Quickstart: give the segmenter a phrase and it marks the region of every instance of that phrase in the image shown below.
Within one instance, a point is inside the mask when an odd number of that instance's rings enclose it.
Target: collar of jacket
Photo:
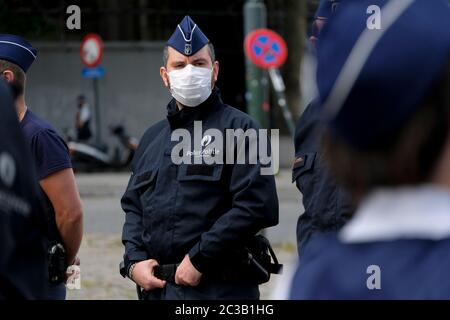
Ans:
[[[211,113],[215,108],[223,103],[221,99],[220,90],[215,86],[211,94],[205,102],[196,107],[185,107],[181,110],[179,110],[175,99],[171,100],[167,107],[168,112],[167,116],[170,126],[172,130],[183,127],[185,127],[192,122],[196,120],[201,120],[203,115]]]
[[[450,237],[450,191],[431,184],[411,187],[404,187],[393,189],[380,189],[370,194],[363,200],[354,216],[342,229],[339,235],[342,242],[349,243],[357,243],[381,241],[390,241],[402,239],[418,239],[439,240]]]

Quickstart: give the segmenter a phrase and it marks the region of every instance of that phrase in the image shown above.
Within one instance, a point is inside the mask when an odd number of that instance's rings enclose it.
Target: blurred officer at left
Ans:
[[[46,251],[44,239],[44,223],[38,197],[38,186],[31,177],[35,176],[28,149],[22,135],[14,108],[14,101],[10,93],[10,89],[5,81],[0,79],[0,199],[0,299],[46,299],[47,275]]]
[[[82,207],[75,180],[68,149],[65,143],[57,134],[54,128],[48,123],[41,119],[28,109],[25,100],[26,72],[36,58],[37,52],[27,41],[20,37],[12,35],[0,34],[0,74],[10,85],[17,96],[15,104],[21,127],[33,158],[46,207],[48,246],[51,253],[49,257],[49,298],[60,299],[65,299],[65,268],[61,267],[80,263],[76,257],[82,238]]]

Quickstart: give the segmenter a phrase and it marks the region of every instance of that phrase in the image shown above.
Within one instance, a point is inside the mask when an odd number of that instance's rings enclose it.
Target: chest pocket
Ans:
[[[133,189],[137,190],[140,196],[141,203],[143,208],[145,208],[152,204],[151,197],[152,197],[156,182],[157,170],[148,170],[138,174],[136,174]]]
[[[223,168],[223,164],[214,164],[210,165],[206,164],[193,164],[189,165],[181,165],[179,168],[177,177],[178,181],[218,181],[221,179]]]
[[[303,193],[304,186],[312,182],[312,169],[314,168],[314,164],[316,159],[316,153],[304,153],[297,156],[293,166],[292,178],[292,182],[296,182],[298,189]]]

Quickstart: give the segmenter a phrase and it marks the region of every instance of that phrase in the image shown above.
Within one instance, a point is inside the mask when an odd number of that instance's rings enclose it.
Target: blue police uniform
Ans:
[[[29,110],[27,110],[20,124],[27,145],[29,146],[36,170],[38,180],[42,180],[52,174],[65,169],[72,168],[71,162],[68,149],[65,143],[57,134],[55,130],[50,124],[36,116]],[[19,36],[4,34],[0,34],[0,59],[9,61],[17,65],[26,73],[37,56],[37,50],[31,46],[32,45]],[[41,194],[44,199],[43,204],[47,228],[46,229],[47,245],[57,242],[62,243],[61,238],[56,225],[54,209],[49,199],[41,189]],[[65,299],[65,284],[58,285],[50,285],[49,290],[49,299]]]
[[[227,129],[241,129],[258,128],[254,121],[245,114],[223,103],[217,87],[208,99],[196,108],[184,108],[179,112],[175,100],[170,101],[167,119],[149,128],[143,137],[132,164],[133,173],[126,191],[122,199],[122,207],[126,214],[126,219],[123,231],[123,242],[125,246],[125,264],[152,258],[163,264],[180,263],[185,255],[189,254],[192,263],[205,277],[199,288],[185,288],[184,291],[193,291],[185,298],[258,298],[257,288],[254,284],[223,283],[213,275],[208,282],[208,271],[215,269],[218,274],[222,271],[239,269],[239,263],[232,254],[233,250],[260,230],[278,224],[278,204],[276,190],[273,176],[260,176],[261,165],[241,164],[234,165],[222,164],[186,164],[176,165],[172,163],[171,152],[176,143],[171,141],[171,135],[174,130],[184,128],[193,133],[193,121],[202,121],[204,131],[213,128],[223,132]],[[169,298],[172,293],[168,290],[165,297]]]
[[[358,151],[370,150],[386,143],[411,117],[424,100],[450,60],[450,7],[446,1],[348,1],[337,12],[324,28],[319,42],[317,79],[319,91],[322,119],[331,133]],[[300,263],[291,288],[291,299],[450,299],[450,282],[446,281],[450,260],[448,253],[450,246],[450,191],[431,185],[419,185],[409,187],[376,189],[369,193],[359,204],[354,216],[338,233],[318,235],[308,246]],[[366,9],[371,5],[378,5],[381,9],[382,24],[381,29],[368,29]]]
[[[35,115],[31,110],[27,110],[20,124],[25,136],[27,142],[31,148],[39,181],[45,178],[52,174],[65,169],[72,168],[68,147],[62,138],[57,134],[55,129],[51,124]]]
[[[0,137],[0,192],[0,300],[7,299],[43,299],[47,297],[47,272],[44,241],[44,230],[37,185],[30,177],[34,176],[30,160],[29,152],[25,146],[25,142],[20,131],[14,106],[7,84],[0,79]]]
[[[292,180],[302,194],[304,213],[299,217],[297,225],[297,242],[300,257],[309,239],[316,234],[326,232],[332,232],[338,230],[348,221],[354,210],[351,200],[343,188],[337,186],[327,169],[322,160],[321,143],[324,128],[321,118],[321,105],[316,99],[309,104],[297,122],[294,141],[295,145],[295,161],[293,165]],[[328,20],[335,11],[340,1],[322,0],[315,15],[316,19]]]
[[[20,124],[22,130],[24,134],[26,143],[30,148],[32,156],[35,166],[38,180],[42,180],[49,176],[62,170],[72,168],[71,162],[67,145],[57,134],[54,128],[47,122],[41,119],[29,110],[27,110],[25,115]],[[46,224],[46,228],[47,248],[56,243],[63,243],[58,229],[56,223],[54,208],[50,200],[42,189],[40,193],[43,200],[43,209],[45,214]],[[49,299],[64,299],[66,294],[65,283],[59,284],[49,284]]]
[[[187,253],[195,268],[203,274],[199,287],[182,287],[169,280],[164,289],[158,289],[145,293],[146,299],[259,299],[258,286],[250,280],[239,276],[243,267],[235,252],[260,230],[278,224],[278,200],[273,176],[261,175],[260,170],[262,166],[259,161],[255,164],[173,164],[170,154],[179,141],[171,141],[171,136],[175,129],[186,129],[194,137],[194,121],[201,121],[203,130],[216,129],[225,134],[225,129],[259,129],[258,125],[249,116],[222,102],[219,89],[215,87],[208,99],[197,107],[178,109],[175,98],[169,103],[167,118],[148,129],[142,139],[132,164],[132,175],[122,201],[122,207],[126,215],[122,238],[125,246],[124,262],[126,271],[132,263],[153,258],[161,265],[179,264]],[[191,55],[205,46],[209,42],[190,18],[186,17],[169,40],[168,44],[185,55]]]

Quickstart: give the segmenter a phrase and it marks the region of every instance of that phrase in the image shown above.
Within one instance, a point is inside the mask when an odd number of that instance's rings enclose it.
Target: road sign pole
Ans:
[[[246,55],[252,64],[269,71],[269,75],[273,85],[276,94],[277,102],[281,109],[291,135],[294,136],[295,130],[293,119],[286,100],[285,85],[279,69],[286,61],[288,54],[288,50],[285,41],[280,35],[273,31],[265,28],[261,28],[250,32],[246,37],[244,44]]]
[[[288,106],[285,91],[285,84],[280,72],[278,68],[270,68],[269,71],[270,78],[275,92],[276,93],[277,103],[281,109],[291,136],[294,137],[295,133],[295,126],[292,114]]]
[[[102,143],[101,132],[102,134],[101,121],[99,98],[99,87],[98,78],[93,78],[93,82],[94,100],[95,115],[96,125],[96,144],[100,147]]]
[[[267,128],[269,124],[267,112],[262,108],[268,97],[268,80],[266,71],[254,65],[247,56],[246,61],[246,92],[245,96],[249,115],[258,121],[263,128]],[[265,4],[259,0],[247,0],[244,6],[244,31],[245,35],[258,28],[265,28],[267,23],[267,16]]]
[[[101,37],[97,34],[89,33],[83,39],[80,49],[80,55],[83,63],[87,68],[82,69],[82,76],[85,78],[92,78],[94,97],[95,118],[96,126],[96,136],[95,141],[99,147],[102,143],[102,138],[101,117],[99,97],[99,87],[98,78],[102,77],[104,73],[104,68],[100,64],[102,59],[104,47]]]

